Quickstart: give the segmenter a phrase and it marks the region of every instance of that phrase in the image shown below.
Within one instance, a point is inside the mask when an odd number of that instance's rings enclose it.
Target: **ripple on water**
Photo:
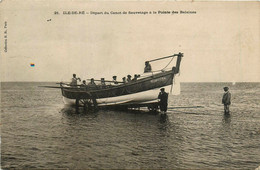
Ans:
[[[227,83],[188,83],[182,85],[182,91],[180,96],[169,96],[169,107],[200,106],[204,108],[195,108],[169,109],[168,114],[164,116],[144,112],[100,111],[96,113],[77,114],[74,108],[63,106],[60,90],[37,90],[36,86],[41,85],[36,83],[18,84],[2,84],[2,104],[1,150],[2,168],[46,168],[50,169],[65,168],[75,169],[108,168],[135,169],[139,168],[148,169],[189,169],[193,168],[206,169],[218,168],[231,169],[254,169],[259,166],[260,155],[258,151],[260,140],[260,133],[259,97],[260,83],[238,84],[230,88],[232,95],[231,116],[223,115],[223,107],[221,103],[222,87]]]

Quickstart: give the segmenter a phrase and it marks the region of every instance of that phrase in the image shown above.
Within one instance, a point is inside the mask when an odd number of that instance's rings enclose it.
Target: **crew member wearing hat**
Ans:
[[[114,81],[110,84],[113,85],[118,85],[118,83],[116,79],[117,79],[117,76],[113,76],[112,78],[114,79],[111,81]]]
[[[225,114],[229,114],[229,107],[231,103],[231,93],[229,92],[229,88],[227,87],[222,88],[224,89],[224,92],[222,100],[222,104],[224,104],[224,110]]]
[[[152,70],[152,68],[150,64],[149,65],[149,61],[146,61],[145,64],[144,73],[151,72]]]
[[[160,99],[159,104],[161,112],[165,113],[167,111],[168,101],[168,93],[166,93],[164,88],[161,88],[160,91],[161,91],[158,96],[159,101]]]

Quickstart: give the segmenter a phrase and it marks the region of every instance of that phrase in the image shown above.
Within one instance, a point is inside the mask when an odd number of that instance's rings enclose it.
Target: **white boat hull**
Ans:
[[[165,88],[166,93],[167,92],[170,92],[171,88],[172,85],[167,85],[169,86],[166,86],[149,90],[137,93],[126,95],[113,97],[97,99],[97,102],[98,106],[103,106],[122,105],[141,104],[146,104],[158,102],[158,95],[160,91],[161,88]],[[63,100],[65,104],[70,104],[68,105],[75,104],[75,99],[69,99],[65,97],[63,97]]]

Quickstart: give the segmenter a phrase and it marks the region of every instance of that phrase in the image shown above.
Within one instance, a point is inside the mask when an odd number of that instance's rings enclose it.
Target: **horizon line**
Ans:
[[[182,81],[184,82],[179,82],[182,83],[260,83],[260,81]],[[53,81],[0,81],[2,83],[6,83],[17,82],[26,83],[33,82],[37,83],[44,82],[56,83],[60,83],[61,82]]]

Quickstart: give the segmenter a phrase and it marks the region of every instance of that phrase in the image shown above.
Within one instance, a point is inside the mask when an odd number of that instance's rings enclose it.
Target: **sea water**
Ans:
[[[166,116],[158,114],[152,114],[146,111],[115,111],[101,110],[95,113],[76,113],[75,108],[64,106],[60,89],[49,89],[37,87],[43,85],[54,85],[54,83],[13,83],[1,83],[1,168],[39,168],[52,169],[59,168],[82,169],[99,169],[103,168],[124,169],[175,169],[179,168],[190,169],[215,169],[219,168],[232,169],[256,169],[260,164],[260,106],[260,83],[181,83],[180,90],[180,95],[169,95],[169,109]],[[232,97],[232,103],[230,107],[230,115],[224,115],[224,110],[221,102],[224,86],[229,86]]]

